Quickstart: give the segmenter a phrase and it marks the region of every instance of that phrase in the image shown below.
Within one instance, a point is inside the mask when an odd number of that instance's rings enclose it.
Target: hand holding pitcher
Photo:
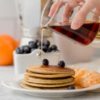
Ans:
[[[54,3],[51,8],[49,15],[51,17],[55,14],[56,14],[59,9],[63,6],[64,6],[64,8],[62,16],[62,23],[64,23],[68,21],[70,17],[71,13],[74,9],[75,7],[80,6],[80,9],[76,14],[73,20],[72,19],[71,28],[73,29],[77,29],[81,27],[85,21],[86,17],[90,11],[91,13],[93,9],[95,14],[95,18],[96,17],[100,16],[100,0],[58,0],[55,2]]]

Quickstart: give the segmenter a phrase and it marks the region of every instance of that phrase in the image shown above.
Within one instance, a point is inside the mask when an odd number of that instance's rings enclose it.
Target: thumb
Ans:
[[[94,5],[90,2],[86,2],[83,6],[78,12],[75,16],[72,22],[71,27],[72,29],[76,29],[80,28],[83,24],[86,18],[86,17],[90,11],[94,8]]]

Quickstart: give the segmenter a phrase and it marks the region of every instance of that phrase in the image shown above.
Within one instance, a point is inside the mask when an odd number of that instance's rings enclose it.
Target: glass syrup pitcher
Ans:
[[[54,1],[52,0],[47,0],[47,2],[42,13],[41,20],[41,27],[44,28],[48,28],[53,31],[55,31],[55,32],[60,34],[61,35],[68,37],[71,39],[76,41],[84,45],[89,45],[95,38],[99,30],[100,23],[99,21],[99,17],[94,19],[94,17],[93,17],[95,13],[94,12],[90,12],[87,17],[85,22],[84,23],[79,29],[75,30],[71,29],[71,22],[73,19],[75,15],[75,14],[79,9],[79,7],[80,9],[82,5],[80,5],[77,7],[75,9],[72,13],[69,20],[66,24],[63,24],[57,23],[57,20],[59,20],[61,16],[59,15],[62,15],[62,10],[64,9],[60,10],[59,10],[55,8],[57,13],[56,15],[56,13],[50,18],[48,15],[50,11],[50,9]]]

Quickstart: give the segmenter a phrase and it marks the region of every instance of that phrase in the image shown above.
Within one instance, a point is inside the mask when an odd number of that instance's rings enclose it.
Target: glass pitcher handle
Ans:
[[[53,0],[48,0],[45,5],[42,12],[41,19],[41,27],[47,26],[52,22],[56,15],[56,13],[51,17],[48,16],[52,3],[53,5]],[[45,22],[45,23],[44,24],[44,22]]]

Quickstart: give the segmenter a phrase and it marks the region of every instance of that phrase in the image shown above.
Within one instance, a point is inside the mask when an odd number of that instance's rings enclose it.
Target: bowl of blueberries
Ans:
[[[13,56],[14,54],[14,59],[15,73],[16,75],[23,74],[25,71],[27,67],[32,66],[37,66],[41,65],[42,60],[44,59],[48,59],[51,64],[54,65],[57,63],[61,55],[59,51],[57,46],[55,44],[51,44],[49,40],[44,40],[41,44],[41,41],[40,40],[36,40],[34,41],[29,41],[27,45],[23,45],[19,47],[15,50]]]

